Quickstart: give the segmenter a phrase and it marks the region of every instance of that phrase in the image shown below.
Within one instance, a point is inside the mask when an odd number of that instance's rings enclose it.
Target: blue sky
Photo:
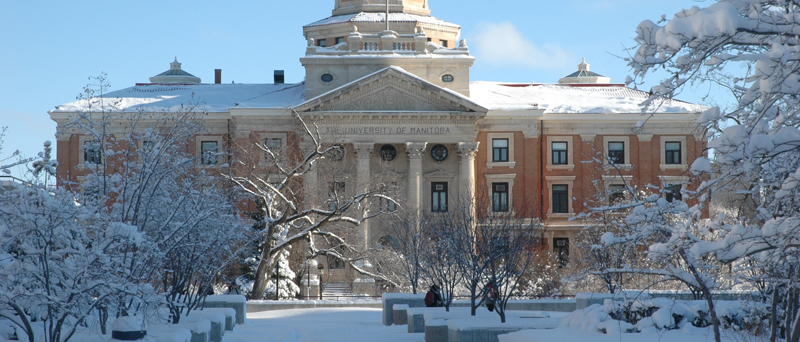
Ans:
[[[274,69],[286,70],[286,82],[301,82],[305,76],[299,60],[306,48],[301,26],[330,16],[335,0],[300,0],[290,1],[238,0],[227,2],[203,0],[158,1],[150,0],[125,1],[91,0],[67,1],[50,0],[34,1],[4,0],[0,4],[0,126],[9,126],[0,159],[18,149],[29,157],[41,150],[43,140],[54,140],[55,126],[46,113],[56,105],[74,101],[91,76],[106,72],[113,90],[132,86],[168,69],[174,57],[183,63],[183,69],[213,83],[213,69],[223,69],[223,82],[252,83],[271,83]],[[525,0],[485,1],[463,0],[428,0],[433,16],[462,26],[462,34],[477,59],[471,71],[471,80],[552,83],[575,70],[584,56],[594,72],[610,77],[614,83],[623,83],[630,70],[620,56],[627,56],[625,48],[633,46],[636,26],[644,19],[656,21],[664,14],[669,18],[683,8],[708,6],[708,1],[684,0],[573,0],[547,1]],[[699,103],[706,89],[701,88],[682,94],[681,99]],[[648,88],[659,79],[656,75],[649,78]]]

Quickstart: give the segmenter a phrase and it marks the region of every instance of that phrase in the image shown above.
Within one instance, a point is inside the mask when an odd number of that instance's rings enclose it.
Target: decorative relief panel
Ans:
[[[362,85],[328,101],[324,102],[312,109],[316,111],[460,111],[464,112],[471,110],[453,101],[444,98],[420,86],[394,76],[386,76],[378,79],[371,83]]]

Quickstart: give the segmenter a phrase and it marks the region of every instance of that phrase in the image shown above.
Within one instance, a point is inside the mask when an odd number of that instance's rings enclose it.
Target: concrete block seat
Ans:
[[[194,311],[190,314],[202,316],[218,317],[220,316],[224,317],[223,326],[224,331],[232,331],[236,325],[236,321],[237,311],[232,308],[202,308],[204,309]]]
[[[247,300],[245,296],[241,295],[210,295],[205,298],[202,304],[203,308],[231,308],[236,310],[236,324],[242,324],[246,321],[247,305]]]
[[[408,321],[407,320],[407,311],[410,307],[406,304],[393,304],[393,325],[406,325]]]
[[[500,323],[499,317],[495,317],[496,319],[489,320],[482,318],[463,318],[447,320],[448,331],[447,336],[449,342],[499,342],[498,336],[525,329],[553,329],[557,327],[561,321],[561,317],[551,318],[536,318],[514,317],[507,315],[506,323]]]
[[[468,318],[472,317],[470,308],[461,307],[457,308],[451,307],[449,312],[444,310],[444,308],[416,308],[408,309],[407,313],[408,319],[408,333],[417,333],[426,332],[428,321],[433,320],[448,320],[453,319]],[[507,318],[548,318],[551,316],[548,313],[539,311],[506,311]],[[489,312],[487,309],[479,308],[474,317],[490,321],[496,318],[499,322],[499,317],[496,312]]]
[[[425,293],[416,294],[394,293],[384,293],[382,296],[382,324],[388,326],[392,325],[394,322],[393,312],[394,313],[394,304],[407,304],[410,308],[425,307],[424,301]]]

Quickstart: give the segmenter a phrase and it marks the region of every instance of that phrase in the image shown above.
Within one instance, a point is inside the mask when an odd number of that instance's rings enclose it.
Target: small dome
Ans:
[[[174,61],[170,65],[170,69],[157,75],[149,78],[151,83],[184,83],[199,84],[201,81],[201,79],[181,69],[181,63],[177,62],[177,56]]]
[[[578,71],[568,75],[560,79],[558,83],[561,84],[605,84],[610,83],[610,78],[601,75],[590,71],[590,65],[586,62],[584,57],[582,63],[578,65]]]

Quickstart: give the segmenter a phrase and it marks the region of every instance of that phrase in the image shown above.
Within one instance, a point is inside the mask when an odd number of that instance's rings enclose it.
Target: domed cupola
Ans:
[[[584,57],[582,63],[578,65],[578,71],[559,79],[558,84],[607,84],[611,82],[610,78],[601,75],[590,71],[590,65],[586,62]]]
[[[151,83],[171,83],[194,84],[199,84],[201,81],[201,79],[181,69],[181,63],[177,62],[177,56],[174,61],[170,65],[170,69],[155,76],[149,78]]]

